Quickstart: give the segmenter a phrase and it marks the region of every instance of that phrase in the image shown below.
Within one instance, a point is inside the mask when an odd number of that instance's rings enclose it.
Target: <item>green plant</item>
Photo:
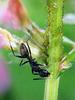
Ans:
[[[48,69],[49,73],[50,71],[50,75],[45,81],[45,87],[44,100],[57,100],[58,98],[58,91],[60,82],[60,78],[62,74],[65,71],[71,67],[71,60],[72,62],[75,58],[75,42],[64,36],[63,35],[63,20],[62,22],[63,16],[63,12],[64,0],[47,0],[48,19],[48,26],[42,33],[42,29],[40,29],[35,25],[29,21],[29,23],[27,24],[31,25],[31,27],[23,25],[21,25],[21,31],[20,33],[24,33],[27,39],[29,39],[28,41],[30,46],[32,50],[33,57],[37,58],[37,61],[40,57],[40,60],[39,61],[45,64]],[[18,45],[20,45],[21,42],[25,42],[24,39],[25,41],[24,37],[20,38],[17,36],[10,36],[13,37],[11,41],[11,38],[10,41],[14,43],[15,45],[16,43],[16,47],[13,49],[17,49]],[[63,48],[63,42],[64,44],[66,43],[72,46],[72,50],[69,53],[65,54],[64,55]],[[13,30],[14,29],[11,29],[12,33],[15,33]],[[35,53],[34,48],[36,48],[36,52]],[[18,30],[16,33],[19,33]],[[40,52],[37,52],[38,51]]]

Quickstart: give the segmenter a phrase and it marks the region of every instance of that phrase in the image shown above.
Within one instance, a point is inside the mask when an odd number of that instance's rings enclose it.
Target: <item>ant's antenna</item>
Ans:
[[[10,40],[9,35],[7,35],[10,47],[11,50],[14,56],[15,56],[13,48],[11,45],[11,44]]]

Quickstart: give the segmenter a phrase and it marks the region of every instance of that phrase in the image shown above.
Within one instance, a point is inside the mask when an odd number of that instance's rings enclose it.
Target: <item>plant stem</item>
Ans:
[[[49,42],[47,43],[49,43],[48,46],[48,53],[49,57],[47,61],[48,61],[49,70],[51,74],[49,78],[49,79],[46,80],[45,91],[45,93],[44,100],[57,100],[58,96],[59,78],[60,79],[58,76],[60,72],[59,73],[60,62],[62,58],[63,54],[62,56],[63,48],[63,44],[62,46],[63,38],[63,27],[62,29],[63,25],[62,23],[63,7],[63,0],[47,0],[48,12],[48,25],[47,34]]]
[[[59,82],[59,78],[55,80],[56,79],[51,78],[49,79],[47,79],[45,85],[45,91],[44,100],[57,100],[58,94]]]
[[[48,55],[49,53],[48,63],[50,67],[49,70],[50,68],[50,72],[52,72],[54,77],[55,76],[56,76],[58,72],[60,61],[62,58],[62,50],[63,46],[62,45],[63,39],[62,24],[62,12],[63,4],[63,0],[48,0],[47,4],[48,2],[48,16],[49,14],[48,19],[48,28],[49,42]]]

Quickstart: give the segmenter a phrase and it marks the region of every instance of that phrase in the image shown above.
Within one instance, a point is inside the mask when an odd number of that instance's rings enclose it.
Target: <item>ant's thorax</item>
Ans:
[[[38,67],[38,64],[36,60],[32,58],[29,58],[29,62],[32,68],[33,67]]]

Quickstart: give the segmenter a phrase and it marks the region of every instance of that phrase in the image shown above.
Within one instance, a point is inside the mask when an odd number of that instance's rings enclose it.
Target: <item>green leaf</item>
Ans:
[[[67,61],[72,62],[70,61],[75,61],[75,50],[73,49],[68,53],[67,57]]]

